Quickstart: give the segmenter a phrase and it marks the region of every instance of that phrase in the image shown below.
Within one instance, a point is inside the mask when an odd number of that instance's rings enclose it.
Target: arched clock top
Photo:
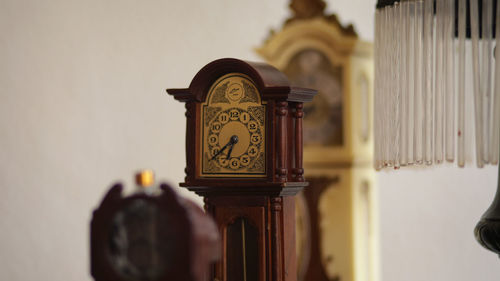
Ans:
[[[222,104],[233,104],[256,103],[261,103],[261,96],[257,87],[256,86],[254,81],[247,75],[240,73],[229,73],[222,76],[212,84],[205,98],[205,104],[209,105]]]
[[[213,61],[202,68],[195,76],[190,84],[189,88],[179,89],[167,89],[168,93],[174,96],[174,98],[182,102],[205,102],[207,94],[212,86],[220,77],[230,73],[240,73],[249,77],[254,83],[263,100],[278,100],[298,102],[306,102],[311,101],[315,91],[290,86],[290,81],[285,75],[274,67],[266,63],[252,62],[231,58],[224,58]]]

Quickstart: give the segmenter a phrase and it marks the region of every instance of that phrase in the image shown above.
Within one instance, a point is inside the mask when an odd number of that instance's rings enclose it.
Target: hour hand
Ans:
[[[230,150],[228,154],[229,157],[231,153],[233,145],[237,143],[238,141],[238,137],[235,135],[233,135],[230,139],[227,144],[222,147],[220,151],[219,151],[214,155],[213,156],[210,160],[214,160],[219,155],[229,146],[231,146]]]
[[[216,157],[222,153],[230,144],[230,142],[227,143],[227,144],[223,146],[221,150],[220,150],[214,155],[213,156],[210,160],[212,160],[216,159]]]

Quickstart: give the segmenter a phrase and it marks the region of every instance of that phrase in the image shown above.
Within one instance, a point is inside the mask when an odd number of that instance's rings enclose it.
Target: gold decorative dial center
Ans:
[[[220,147],[224,146],[230,140],[233,135],[237,136],[238,142],[234,144],[231,156],[233,157],[237,157],[245,153],[249,146],[250,140],[250,134],[247,128],[241,123],[236,121],[233,121],[226,124],[222,129],[219,135],[219,143]]]

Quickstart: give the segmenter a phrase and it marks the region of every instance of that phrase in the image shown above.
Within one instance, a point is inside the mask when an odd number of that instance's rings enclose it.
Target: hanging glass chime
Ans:
[[[500,26],[500,0],[403,0],[399,1],[379,0],[376,11],[375,46],[375,169],[412,165],[429,165],[457,161],[458,167],[464,167],[466,160],[466,136],[474,135],[476,163],[479,168],[487,164],[498,164],[500,149]],[[486,248],[500,255],[500,180],[496,195],[490,207],[481,218],[474,231],[477,241]],[[473,124],[474,130],[468,128],[467,123]],[[495,48],[493,42],[496,37]]]
[[[388,167],[398,168],[409,165],[429,165],[456,161],[459,167],[465,166],[466,154],[465,139],[469,134],[474,136],[476,161],[478,168],[488,164],[498,164],[500,140],[500,59],[494,60],[494,45],[500,46],[500,28],[495,29],[500,23],[498,0],[402,0],[400,1],[379,1],[376,8],[375,47],[375,168],[380,169]],[[468,119],[473,123],[474,130],[467,128]],[[472,90],[466,91],[468,85]]]

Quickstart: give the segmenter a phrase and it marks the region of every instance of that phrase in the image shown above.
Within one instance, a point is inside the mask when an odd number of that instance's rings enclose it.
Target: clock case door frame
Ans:
[[[222,281],[233,281],[227,279],[227,237],[226,232],[228,226],[239,218],[243,218],[249,221],[258,231],[258,267],[259,271],[258,278],[259,281],[271,280],[286,280],[295,281],[297,277],[292,274],[285,274],[285,272],[296,272],[295,243],[295,196],[272,197],[268,196],[211,196],[204,199],[206,211],[214,217],[220,232],[222,241],[222,259],[214,266],[212,278]]]
[[[268,244],[270,240],[270,233],[266,230],[266,226],[271,219],[267,214],[268,209],[265,197],[232,197],[230,198],[224,197],[206,199],[207,207],[211,209],[212,214],[217,222],[221,236],[223,248],[222,253],[222,266],[216,267],[215,273],[215,277],[220,280],[228,280],[226,275],[228,270],[228,250],[232,250],[228,248],[228,227],[237,220],[241,218],[246,220],[258,230],[257,244],[258,252],[258,262],[259,280],[266,280],[266,276],[269,269],[265,265],[270,261],[266,260],[268,249]],[[217,208],[213,207],[217,204]]]
[[[187,120],[186,141],[186,155],[185,182],[180,185],[203,196],[209,193],[213,194],[213,187],[216,186],[218,191],[225,195],[238,194],[256,194],[281,196],[282,195],[294,195],[306,185],[303,177],[302,158],[302,103],[311,101],[317,91],[296,87],[291,87],[288,78],[278,70],[269,64],[250,62],[229,58],[214,61],[205,66],[196,74],[188,88],[182,89],[167,89],[168,94],[173,95],[175,99],[185,103]],[[261,96],[261,101],[266,102],[266,178],[208,178],[199,176],[201,167],[200,159],[201,125],[201,107],[211,87],[216,80],[229,73],[240,73],[249,77],[254,83]]]

